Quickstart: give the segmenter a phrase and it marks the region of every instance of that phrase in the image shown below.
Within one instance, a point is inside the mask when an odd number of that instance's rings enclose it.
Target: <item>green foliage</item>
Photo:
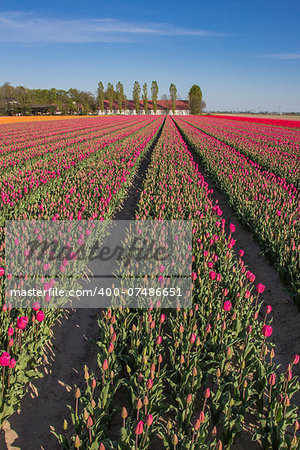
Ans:
[[[113,108],[114,92],[114,88],[112,83],[108,83],[107,88],[107,98],[109,102],[109,108],[112,113]]]
[[[169,88],[170,96],[172,104],[172,110],[173,114],[175,114],[176,106],[177,93],[177,89],[175,85],[172,83]]]
[[[156,114],[157,110],[157,106],[158,92],[158,86],[156,81],[152,81],[151,90],[153,106],[154,113]]]
[[[100,83],[99,81],[98,86],[98,92],[97,90],[98,96],[98,106],[99,106],[102,113],[103,113],[104,109],[104,87],[101,81]]]
[[[190,110],[191,114],[196,115],[200,114],[201,112],[202,93],[201,88],[197,85],[193,85],[190,90],[189,93],[189,100]]]
[[[136,113],[138,114],[139,110],[139,105],[141,90],[139,83],[136,81],[135,81],[133,89],[133,101],[134,99]]]
[[[76,112],[86,113],[96,110],[96,100],[91,92],[80,91],[71,87],[68,91],[53,88],[49,89],[29,89],[23,86],[12,87],[9,83],[4,83],[0,88],[0,114],[8,115],[18,114],[27,115],[38,112],[39,108],[33,108],[40,106],[42,111],[53,114],[59,111],[69,114]]]
[[[119,81],[116,86],[117,96],[118,100],[119,112],[121,115],[122,110],[124,95],[124,89],[123,84]]]

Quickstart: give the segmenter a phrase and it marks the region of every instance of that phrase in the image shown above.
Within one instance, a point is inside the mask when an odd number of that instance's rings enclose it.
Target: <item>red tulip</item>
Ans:
[[[262,284],[260,282],[257,286],[257,291],[259,294],[264,292],[265,288],[266,287]]]
[[[137,435],[141,435],[143,433],[144,429],[144,422],[140,420],[137,425],[135,430],[135,434]]]
[[[223,305],[223,309],[227,312],[229,312],[231,310],[232,304],[230,301],[225,301]]]
[[[264,325],[262,331],[263,335],[266,337],[268,337],[272,335],[273,328],[272,327],[268,325]]]
[[[4,352],[3,352],[0,357],[0,365],[4,367],[7,366],[9,366],[11,359],[10,355],[8,354],[10,353]]]
[[[43,311],[38,311],[36,315],[36,320],[39,322],[43,322],[45,318],[45,315]]]
[[[152,425],[153,421],[153,415],[151,414],[147,415],[146,418],[145,423],[147,427],[148,425],[148,427]]]

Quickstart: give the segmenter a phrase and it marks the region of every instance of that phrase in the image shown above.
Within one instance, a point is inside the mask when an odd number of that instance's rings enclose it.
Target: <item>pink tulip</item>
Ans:
[[[265,288],[266,287],[262,284],[260,282],[257,286],[257,291],[259,294],[264,292]]]
[[[109,344],[108,351],[108,353],[112,353],[114,350],[114,346],[112,342]]]
[[[193,344],[194,343],[196,339],[196,335],[195,334],[191,334],[191,337],[190,335],[189,340],[190,344]]]
[[[292,372],[291,370],[287,370],[285,376],[286,380],[290,381],[292,378]]]
[[[271,313],[272,309],[272,306],[271,305],[267,305],[266,310],[266,314],[267,314]]]
[[[102,365],[102,368],[105,372],[108,368],[108,363],[107,359],[105,359]]]
[[[224,311],[229,312],[231,310],[232,304],[230,301],[225,301],[223,305],[223,307]]]
[[[153,415],[151,414],[147,415],[146,418],[145,423],[147,427],[148,425],[148,427],[152,425],[153,421]]]
[[[153,380],[152,379],[148,379],[148,380],[146,384],[146,387],[149,391],[153,386]]]
[[[45,315],[43,311],[38,311],[36,315],[36,320],[39,322],[43,322],[45,318]]]
[[[23,316],[22,317],[18,317],[17,320],[17,328],[22,330],[25,329],[25,328],[27,324],[29,319],[27,318],[29,317]]]
[[[4,352],[3,352],[0,357],[0,365],[4,367],[7,366],[9,366],[11,359],[10,355],[8,354],[10,353]]]
[[[37,300],[35,303],[34,301],[32,308],[34,311],[38,311],[40,308],[40,304]]]
[[[11,359],[9,364],[9,368],[11,368],[11,369],[15,367],[16,365],[16,360],[12,358]]]
[[[276,374],[274,373],[272,373],[269,378],[269,384],[270,386],[274,386],[276,382]]]
[[[136,427],[135,432],[136,435],[141,435],[143,433],[144,429],[144,423],[143,421],[139,421]]]
[[[207,399],[210,397],[211,393],[209,388],[206,388],[204,392],[204,398]]]
[[[210,271],[209,274],[209,278],[210,280],[214,280],[216,277],[216,273],[214,271]]]
[[[205,420],[205,415],[203,411],[201,411],[199,415],[199,419],[197,419],[201,422],[199,423],[203,423]]]
[[[211,325],[209,324],[207,324],[205,331],[207,333],[209,333],[211,330]]]
[[[162,342],[162,337],[160,336],[158,336],[155,341],[156,346],[157,345],[160,345]]]
[[[272,334],[273,328],[270,326],[265,324],[262,329],[262,334],[266,337],[270,337]]]

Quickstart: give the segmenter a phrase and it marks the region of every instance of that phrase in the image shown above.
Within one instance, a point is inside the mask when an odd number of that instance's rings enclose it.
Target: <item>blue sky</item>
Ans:
[[[175,83],[181,98],[187,98],[188,91],[192,84],[200,84],[208,110],[239,110],[300,111],[300,37],[299,28],[300,0],[246,0],[242,1],[228,0],[151,1],[146,4],[132,0],[128,1],[54,0],[49,1],[33,0],[7,2],[0,0],[0,84],[9,81],[13,85],[23,85],[28,87],[69,89],[71,87],[96,92],[98,80],[104,83],[123,81],[128,99],[132,97],[132,88],[135,80],[150,85],[152,80],[157,80],[159,87],[159,96],[168,93],[170,83]]]

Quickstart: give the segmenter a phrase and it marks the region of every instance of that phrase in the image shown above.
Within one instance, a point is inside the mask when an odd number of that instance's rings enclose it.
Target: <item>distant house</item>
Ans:
[[[162,115],[173,114],[170,100],[157,100],[157,110],[156,115]],[[189,104],[187,100],[178,100],[176,102],[176,106],[175,115],[186,115],[190,114]],[[119,106],[117,101],[113,101],[112,112],[109,108],[109,101],[104,99],[104,109],[103,114],[99,107],[98,110],[98,115],[107,114],[119,114]],[[135,104],[133,100],[126,100],[126,102],[123,102],[121,114],[126,115],[135,115],[136,111]],[[154,115],[153,103],[150,99],[148,102],[148,115]],[[143,101],[139,101],[139,110],[138,114],[144,115],[145,113]]]
[[[72,109],[70,109],[69,105],[65,103],[63,103],[60,107],[59,105],[54,103],[40,104],[35,104],[30,106],[30,110],[32,115],[42,115],[53,114],[58,115],[67,113],[68,114],[79,114],[79,115],[83,113],[83,105],[80,103],[72,102],[73,106],[74,105]]]
[[[18,102],[16,98],[11,98],[5,97],[7,98],[0,98],[0,109],[6,109],[11,110],[18,105]]]
[[[53,113],[58,111],[58,109],[57,105],[53,104],[35,104],[30,106],[30,110],[32,115],[41,115]]]

